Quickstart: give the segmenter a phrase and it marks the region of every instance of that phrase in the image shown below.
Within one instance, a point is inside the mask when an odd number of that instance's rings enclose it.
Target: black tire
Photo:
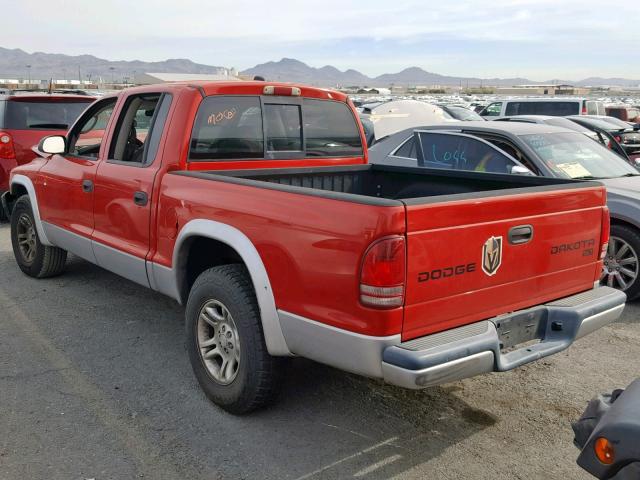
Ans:
[[[5,210],[1,204],[0,206],[0,223],[7,223],[9,220]]]
[[[187,348],[194,374],[207,397],[220,407],[233,414],[244,414],[270,404],[277,396],[281,382],[285,359],[269,355],[264,338],[260,314],[255,294],[248,272],[243,265],[232,264],[215,267],[203,272],[196,280],[190,292],[186,308],[186,334]],[[226,308],[231,317],[237,333],[239,352],[239,358],[234,378],[226,385],[215,379],[210,367],[205,364],[199,341],[199,319],[206,306],[217,301]],[[201,324],[200,328],[210,329],[209,335],[213,341],[217,330],[209,325]]]
[[[65,269],[67,253],[65,250],[55,247],[43,245],[40,241],[38,235],[31,205],[28,195],[22,195],[15,203],[11,217],[11,238],[14,255],[20,269],[26,274],[32,277],[39,278],[43,278],[50,277],[61,274]],[[33,228],[33,239],[32,244],[33,252],[31,258],[27,257],[24,251],[20,246],[18,241],[19,231],[24,226],[18,226],[22,222],[27,222],[31,224]]]
[[[628,244],[632,249],[637,261],[640,261],[640,233],[636,228],[624,225],[614,225],[611,226],[611,237],[619,238]],[[640,274],[635,279],[624,291],[627,295],[628,301],[637,300],[640,296]],[[607,285],[607,277],[605,277],[602,282],[603,284]],[[640,265],[636,265],[637,273],[640,273]],[[619,286],[614,284],[615,288]],[[605,257],[605,262],[608,260]]]

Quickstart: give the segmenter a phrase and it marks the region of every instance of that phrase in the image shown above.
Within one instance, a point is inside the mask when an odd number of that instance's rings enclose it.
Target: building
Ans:
[[[218,74],[198,74],[176,73],[144,73],[135,76],[134,83],[138,85],[145,85],[176,82],[191,81],[239,81],[240,79],[237,74],[233,69],[229,70],[225,69]]]

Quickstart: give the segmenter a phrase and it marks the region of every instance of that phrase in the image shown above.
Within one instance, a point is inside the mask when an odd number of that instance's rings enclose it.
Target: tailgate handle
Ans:
[[[508,237],[509,243],[515,245],[527,243],[533,238],[533,227],[530,225],[512,227],[509,231]]]

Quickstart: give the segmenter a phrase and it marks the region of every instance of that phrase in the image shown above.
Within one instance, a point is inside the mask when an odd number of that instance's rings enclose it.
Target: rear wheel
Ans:
[[[67,252],[57,247],[43,245],[38,236],[36,225],[29,197],[25,195],[17,200],[12,211],[11,222],[11,239],[15,258],[21,270],[27,275],[38,278],[45,278],[60,274],[65,269]]]
[[[186,326],[187,348],[194,373],[207,397],[222,408],[234,414],[244,414],[273,402],[279,390],[284,359],[270,356],[265,345],[260,314],[252,284],[246,268],[240,265],[225,265],[206,270],[198,277],[191,290],[186,309]]]
[[[629,300],[634,300],[640,296],[640,233],[634,228],[622,225],[612,225],[608,249],[604,261],[601,283],[608,286],[622,290],[627,294]]]

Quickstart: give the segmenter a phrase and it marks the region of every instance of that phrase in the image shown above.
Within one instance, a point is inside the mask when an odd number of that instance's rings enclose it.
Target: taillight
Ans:
[[[9,134],[4,132],[0,132],[0,158],[9,159],[16,159],[14,144],[12,138]]]
[[[584,105],[583,104],[582,111],[582,115],[587,115],[587,107]]]
[[[600,259],[603,260],[607,254],[609,238],[610,238],[610,212],[606,205],[603,209],[602,218],[602,222],[600,244]]]
[[[365,254],[362,265],[360,280],[360,300],[363,305],[378,308],[393,308],[401,306],[404,301],[406,258],[405,237],[388,237],[375,242],[369,248]]]
[[[616,136],[613,138],[617,141],[615,142],[621,143],[622,139],[620,136]]]

